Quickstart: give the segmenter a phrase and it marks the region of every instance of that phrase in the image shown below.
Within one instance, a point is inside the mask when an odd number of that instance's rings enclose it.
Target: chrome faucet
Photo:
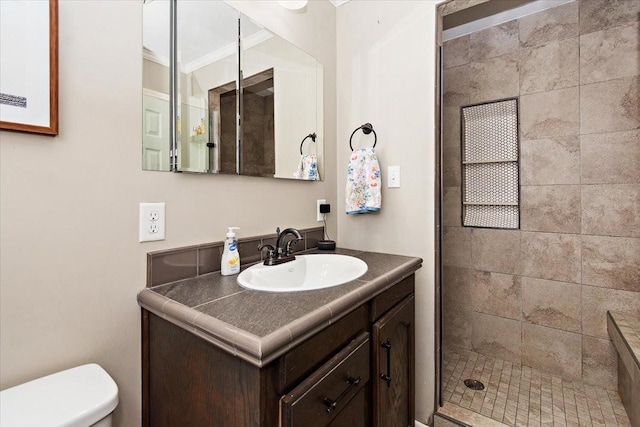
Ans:
[[[275,249],[272,245],[268,244],[261,245],[258,249],[261,250],[267,247],[267,257],[263,264],[269,266],[276,265],[295,260],[295,256],[291,254],[291,246],[299,241],[304,240],[301,234],[296,228],[290,228],[284,229],[281,233],[279,227],[277,230],[278,235]],[[292,235],[296,237],[290,240],[285,243],[285,237],[288,235]]]

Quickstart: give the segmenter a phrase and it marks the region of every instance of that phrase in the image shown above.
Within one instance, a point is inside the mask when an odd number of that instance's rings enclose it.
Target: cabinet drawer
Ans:
[[[359,336],[289,393],[281,398],[281,426],[286,427],[302,426],[309,427],[328,426],[332,421],[368,383],[369,379],[370,356],[369,333],[365,332]],[[362,417],[367,416],[363,412]]]
[[[347,343],[365,330],[368,316],[366,306],[361,306],[345,316],[334,324],[324,329],[296,347],[279,359],[279,371],[278,394],[285,394],[291,387],[306,377],[325,362]]]

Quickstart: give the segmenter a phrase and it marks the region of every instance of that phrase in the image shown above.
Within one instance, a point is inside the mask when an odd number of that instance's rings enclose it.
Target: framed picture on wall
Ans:
[[[57,0],[1,0],[0,5],[0,130],[9,130],[51,135],[58,135],[58,23]]]

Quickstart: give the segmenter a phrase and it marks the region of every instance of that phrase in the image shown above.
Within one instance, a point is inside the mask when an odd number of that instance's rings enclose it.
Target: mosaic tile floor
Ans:
[[[489,358],[473,352],[444,352],[443,357],[443,396],[445,401],[489,418],[509,426],[565,426],[569,427],[592,426],[631,426],[621,401],[617,392],[576,381],[569,381],[548,373],[502,360]],[[475,391],[465,386],[463,381],[468,378],[480,380],[486,388],[481,391]],[[472,425],[482,425],[476,422]]]

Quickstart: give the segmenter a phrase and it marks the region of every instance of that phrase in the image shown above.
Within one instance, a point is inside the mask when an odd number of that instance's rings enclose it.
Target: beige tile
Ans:
[[[514,20],[479,31],[475,32],[470,35],[470,57],[472,61],[480,61],[510,53],[515,52],[519,49],[518,34],[518,22]]]
[[[516,97],[519,95],[519,86],[518,55],[514,53],[488,59],[481,62],[474,62],[470,64],[470,84],[469,103],[474,104],[492,101],[505,98]]]
[[[565,233],[580,233],[581,227],[580,204],[580,185],[556,185],[552,186],[521,186],[521,229],[528,231],[558,232]]]
[[[578,135],[563,137],[550,139],[528,140],[521,141],[521,185],[535,185],[580,184],[580,140]]]
[[[472,270],[465,268],[450,266],[443,266],[442,273],[442,295],[443,311],[454,310],[470,310],[472,306],[471,301],[471,280]]]
[[[470,349],[471,341],[471,312],[470,289],[470,271],[466,269],[457,267],[450,267],[444,266],[442,273],[442,314],[443,318],[442,331],[443,347],[447,348]]]
[[[617,390],[617,353],[611,341],[592,337],[584,335],[582,342],[583,347],[582,378],[584,382],[595,385],[611,390]]]
[[[640,184],[605,184],[601,185],[582,185],[582,230],[583,234],[631,237],[640,237]]]
[[[584,134],[621,131],[640,128],[640,76],[631,77],[584,85],[580,87],[580,133]]]
[[[606,310],[617,311],[622,311],[636,316],[640,316],[640,293],[620,290],[589,286],[583,286],[582,291],[582,328],[583,334],[604,339],[608,339],[606,315]]]
[[[567,282],[580,283],[581,271],[580,261],[581,257],[581,237],[576,235],[532,232],[523,232],[521,238],[521,273],[525,276]]]
[[[640,369],[637,365],[634,370],[634,379],[632,393],[632,401],[638,402],[640,399]],[[627,405],[631,407],[629,418],[637,426],[640,422],[640,405]]]
[[[471,246],[472,266],[477,269],[487,271],[511,274],[516,273],[519,269],[520,235],[519,231],[487,229],[473,229],[471,233]]]
[[[460,187],[443,187],[442,224],[444,226],[461,226],[461,202]]]
[[[519,20],[519,34],[521,47],[530,47],[542,45],[552,41],[575,37],[579,34],[579,25],[578,2],[576,1],[570,3],[530,15],[524,17]]]
[[[446,69],[466,64],[470,62],[469,54],[470,36],[467,35],[443,42],[443,68]]]
[[[471,277],[471,303],[474,311],[492,315],[520,320],[520,306],[521,292],[520,277],[516,276],[475,270]]]
[[[522,314],[525,321],[531,323],[577,333],[581,332],[581,309],[580,305],[581,285],[569,283],[522,277]]]
[[[444,71],[442,75],[443,85],[443,107],[457,107],[469,104],[469,82],[470,77],[469,73],[470,69],[470,65],[464,65],[452,68],[451,68]]]
[[[521,133],[523,139],[539,139],[578,134],[580,129],[580,116],[579,91],[577,87],[563,89],[521,96],[520,101]]]
[[[561,376],[564,378],[576,380],[581,379],[582,339],[580,334],[560,330],[531,324],[523,323],[522,328],[522,364]]]
[[[480,313],[472,313],[472,349],[477,352],[487,356],[507,360],[516,363],[520,363],[521,351],[521,324],[519,321]]]
[[[461,153],[460,138],[461,133],[460,126],[460,107],[443,107],[443,114],[443,182],[444,186],[460,186],[461,182]]]
[[[600,236],[583,236],[582,259],[582,265],[583,283],[585,284],[616,289],[640,292],[640,239],[636,238],[608,237]]]
[[[486,2],[490,0],[466,0],[462,2],[457,2],[455,1],[441,4],[438,8],[443,16],[446,16],[477,5],[478,5]]]
[[[462,227],[443,227],[442,260],[444,265],[467,267],[471,267],[471,229]]]
[[[520,93],[525,94],[541,92],[575,86],[579,84],[579,48],[578,37],[552,42],[536,48],[524,49],[520,54],[519,70],[520,74]]]
[[[582,184],[609,184],[640,183],[640,129],[622,132],[582,135],[581,140]]]
[[[435,416],[434,417],[433,421],[434,423],[434,427],[459,427],[459,424],[448,419],[443,417],[440,412],[433,415]]]
[[[640,39],[638,35],[640,31],[640,21],[580,36],[580,83],[585,84],[625,77],[634,76],[640,74]]]
[[[457,149],[449,145],[445,145],[443,148],[443,159],[442,163],[443,185],[449,187],[459,187],[461,184],[461,157],[460,148]]]
[[[505,427],[505,424],[492,419],[470,410],[451,403],[446,402],[438,411],[456,420],[463,420],[466,424],[475,426],[492,427]],[[439,427],[440,423],[435,425]],[[435,421],[438,423],[441,421]]]
[[[637,21],[640,13],[640,3],[636,0],[580,0],[580,33],[584,34],[596,31],[630,22]]]

